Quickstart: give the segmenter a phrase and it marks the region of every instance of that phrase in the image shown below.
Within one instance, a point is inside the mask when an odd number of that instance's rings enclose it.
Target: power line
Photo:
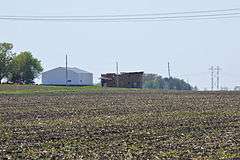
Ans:
[[[184,21],[203,20],[210,20],[227,19],[240,18],[240,14],[240,13],[234,14],[239,16],[218,16],[214,15],[206,16],[198,16],[194,18],[193,16],[183,17],[171,17],[145,18],[130,18],[112,19],[49,19],[43,18],[45,19],[39,18],[10,18],[0,17],[0,20],[19,21],[44,21],[67,22],[158,22],[163,21],[161,22],[168,21]]]
[[[65,18],[60,16],[56,17],[47,16],[43,17],[39,16],[0,16],[0,20],[24,21],[65,21],[94,22],[118,22],[139,21],[169,21],[174,20],[172,21],[189,20],[193,20],[214,19],[232,18],[236,18],[240,17],[240,12],[234,12],[232,13],[221,13],[208,14],[188,15],[168,16],[151,16],[147,17],[142,15],[144,14],[139,14],[138,16],[132,17],[130,17],[134,15],[121,15],[124,17],[120,17],[121,16],[119,15],[112,15],[112,17],[98,17],[94,16],[76,17],[65,17]],[[180,12],[183,14],[190,13],[190,12]],[[201,11],[205,13],[207,12],[209,13],[209,11]],[[169,13],[162,13],[162,15],[165,14],[171,14]],[[196,12],[191,12],[193,13],[195,13]],[[119,17],[115,17],[118,16],[120,16]]]
[[[71,19],[32,19],[20,18],[22,19],[16,18],[1,18],[0,16],[0,20],[15,21],[40,21],[57,22],[95,22],[101,22],[99,23],[106,22],[114,23],[125,22],[160,22],[181,21],[187,21],[204,20],[212,20],[229,19],[240,18],[240,16],[226,16],[222,17],[215,17],[197,18],[191,18],[173,19],[160,19],[150,20],[152,19],[146,20],[138,20],[134,19],[130,20],[125,19],[111,20],[89,20]]]
[[[195,73],[183,74],[177,76],[184,77],[192,77],[205,76],[209,74],[209,72],[201,72],[197,73]]]
[[[18,20],[52,20],[56,21],[61,20],[66,20],[75,21],[73,20],[82,21],[109,21],[126,20],[150,20],[167,19],[171,19],[188,18],[197,18],[212,17],[216,17],[229,16],[240,15],[240,12],[236,12],[238,13],[230,13],[212,14],[196,15],[178,16],[173,16],[149,17],[129,17],[111,18],[56,18],[32,17],[0,17],[0,19]]]
[[[102,18],[121,17],[130,17],[153,16],[171,15],[175,15],[192,14],[209,13],[225,12],[236,11],[240,11],[240,8],[229,8],[231,9],[227,9],[211,10],[207,10],[193,11],[177,12],[159,13],[155,13],[137,14],[127,14],[109,15],[91,15],[93,16],[87,15],[86,16],[74,15],[70,16],[72,15],[67,16],[63,15],[57,16],[56,15],[50,16],[42,16],[44,15],[38,16],[26,16],[4,15],[0,15],[0,17],[17,18],[23,18],[21,17],[30,18]]]

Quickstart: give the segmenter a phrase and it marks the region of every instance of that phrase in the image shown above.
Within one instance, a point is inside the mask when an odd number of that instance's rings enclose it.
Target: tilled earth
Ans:
[[[108,159],[214,159],[235,159],[240,158],[240,93],[236,92],[179,92],[139,91],[125,91],[113,92],[107,91],[71,94],[45,95],[0,95],[0,159]]]

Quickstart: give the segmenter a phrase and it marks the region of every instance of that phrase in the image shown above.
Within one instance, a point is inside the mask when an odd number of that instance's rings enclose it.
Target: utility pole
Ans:
[[[118,62],[116,62],[116,72],[117,76],[119,73],[119,69]]]
[[[68,86],[68,58],[66,53],[66,86]]]
[[[220,88],[220,70],[221,70],[219,66],[216,67],[217,75],[217,90],[221,89]]]
[[[170,63],[168,61],[168,73],[170,79],[171,77],[171,72],[170,67]]]
[[[214,88],[214,67],[213,66],[209,69],[211,72],[211,89],[213,92]]]
[[[119,86],[119,69],[118,62],[116,62],[116,84],[118,88]]]

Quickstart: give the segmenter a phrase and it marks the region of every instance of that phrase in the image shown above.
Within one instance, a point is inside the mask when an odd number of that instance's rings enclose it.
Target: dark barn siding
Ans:
[[[102,74],[101,76],[101,80],[102,86],[111,87],[131,88],[142,88],[143,86],[143,76],[144,72],[131,72],[127,73],[121,73],[120,75],[114,74],[116,73],[112,73]]]

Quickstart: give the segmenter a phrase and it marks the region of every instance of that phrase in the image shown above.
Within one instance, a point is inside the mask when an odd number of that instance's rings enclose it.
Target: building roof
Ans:
[[[138,72],[121,72],[121,74],[144,74],[144,72],[142,71]]]
[[[86,71],[85,71],[75,67],[71,68],[71,67],[67,69],[77,73],[91,73]]]
[[[75,67],[68,67],[68,71],[73,71],[71,72],[80,73],[78,74],[83,73],[91,73],[86,71],[85,71]],[[63,67],[57,67],[59,68],[55,68],[51,70],[44,72],[45,73],[51,71],[57,70],[61,69],[59,70],[64,70],[67,68]]]

